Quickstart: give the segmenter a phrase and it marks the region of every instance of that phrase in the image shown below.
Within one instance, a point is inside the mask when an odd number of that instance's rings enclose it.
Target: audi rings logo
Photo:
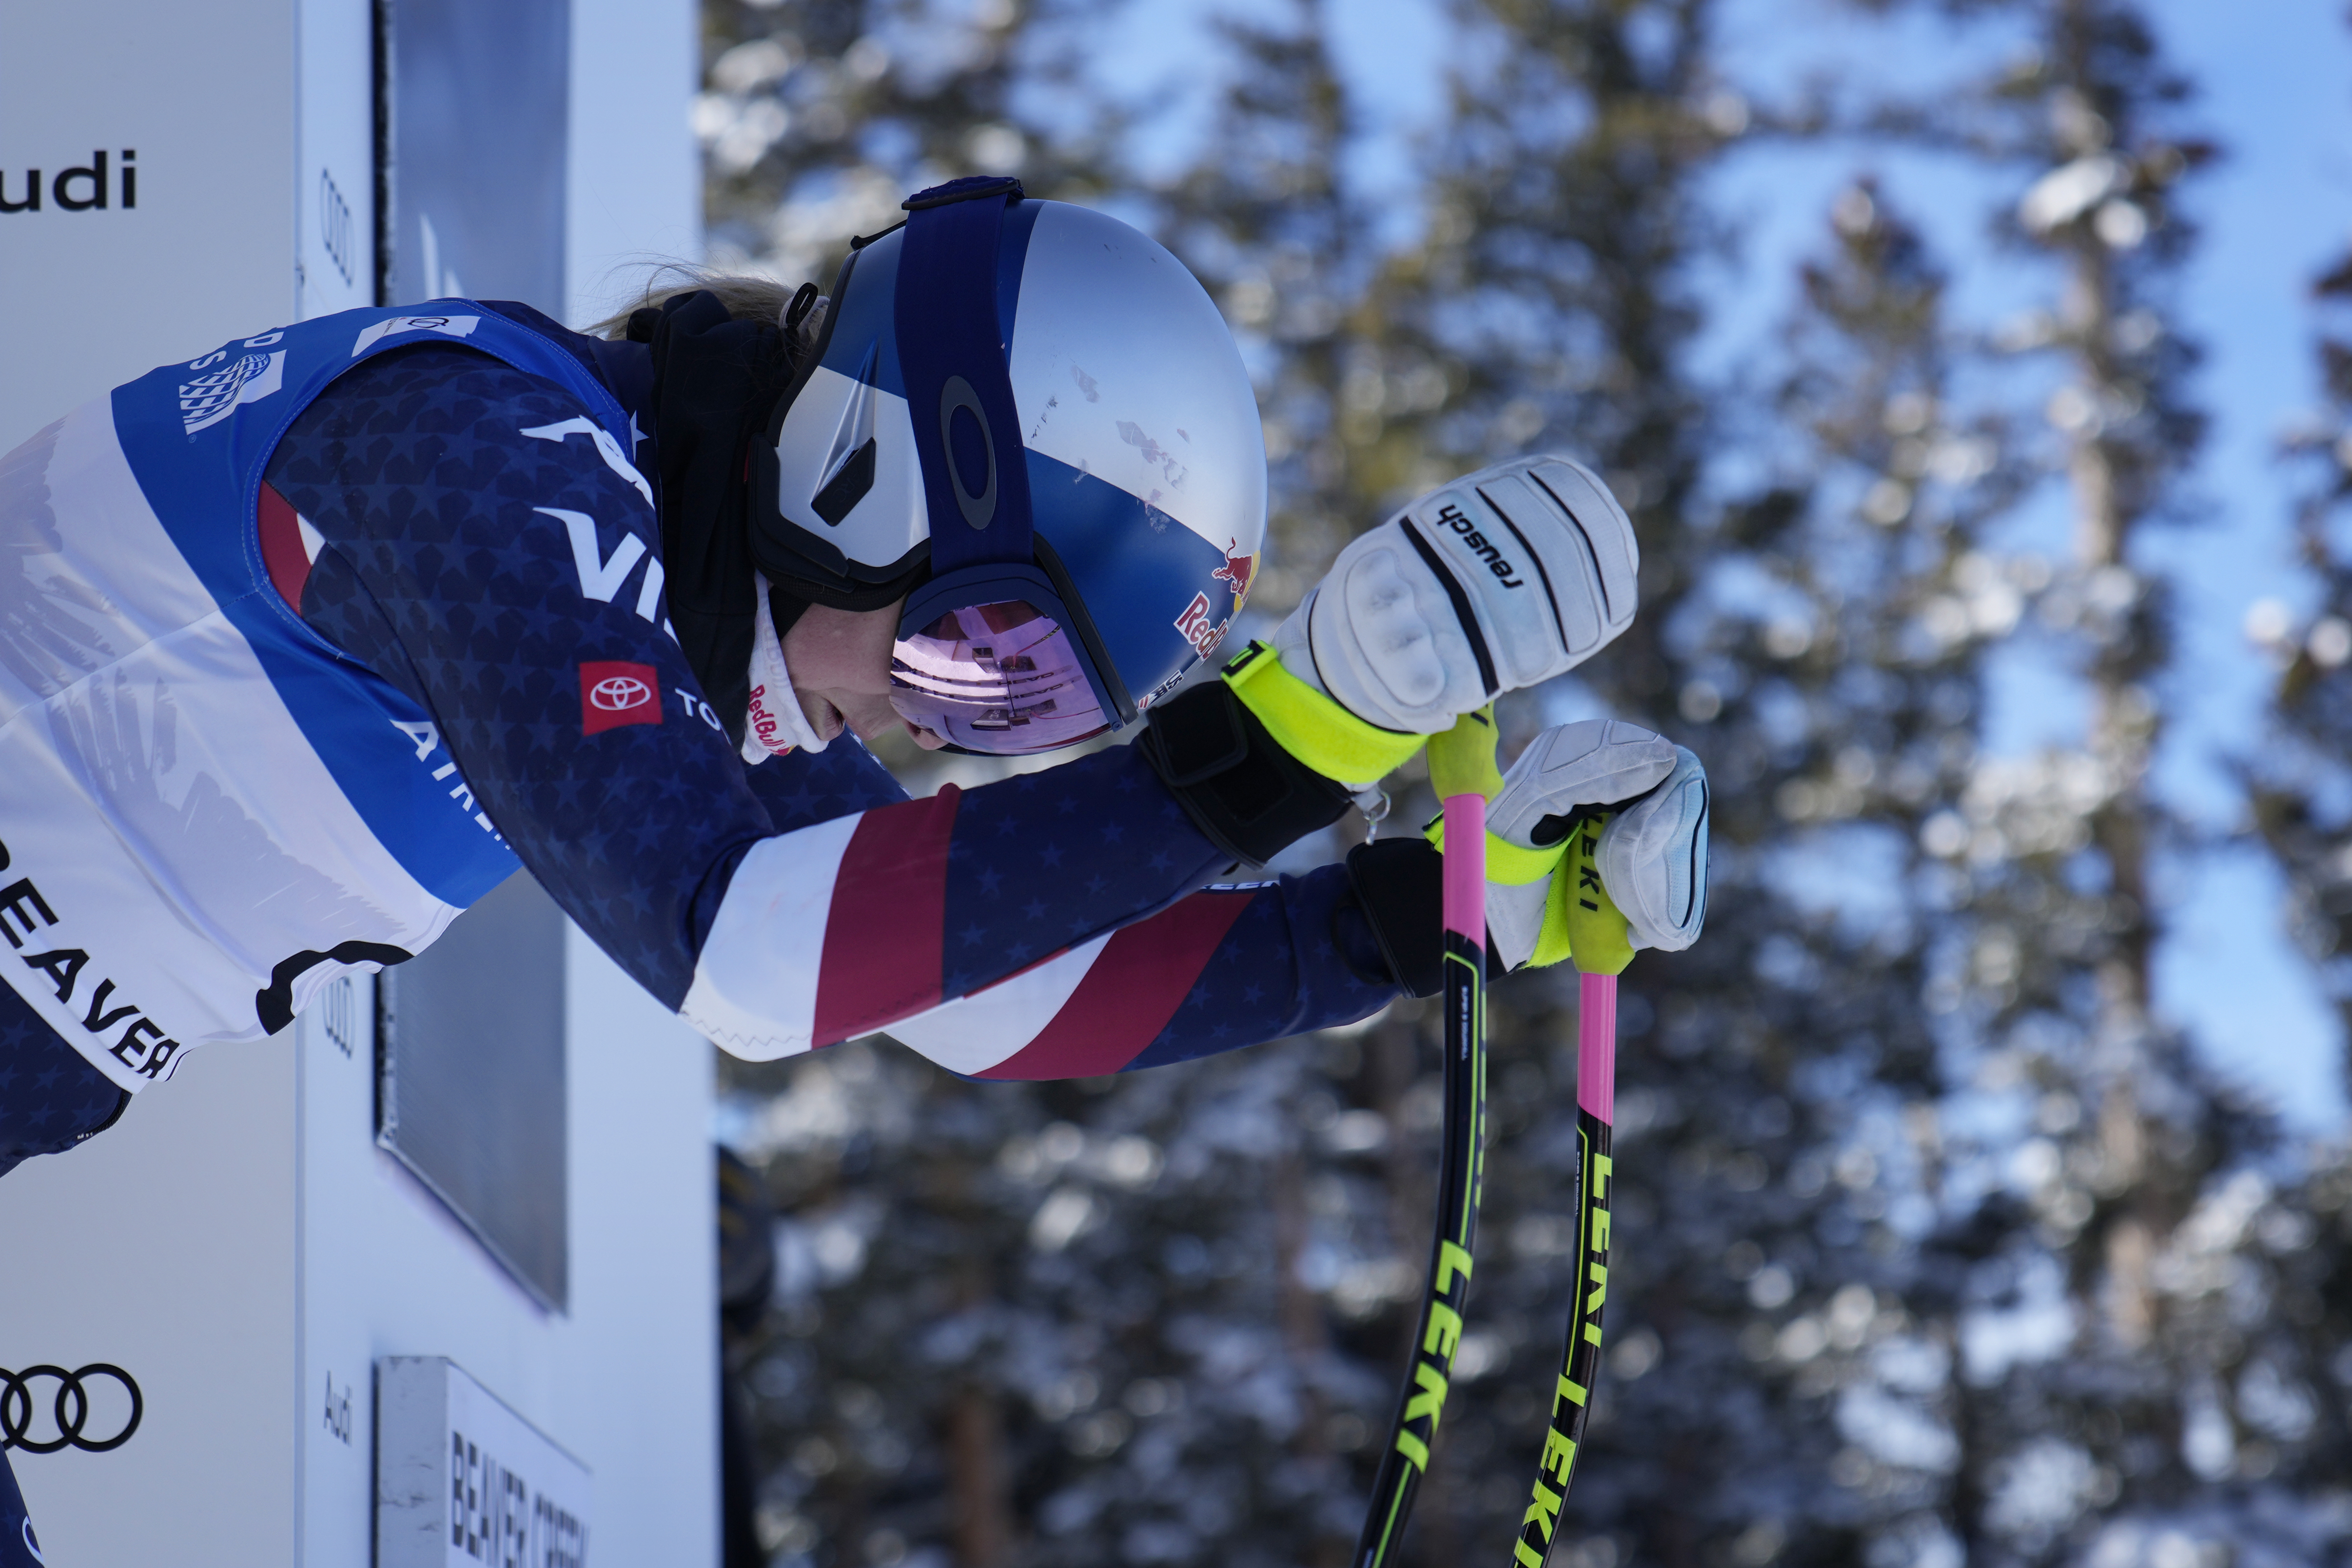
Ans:
[[[643,682],[631,677],[611,677],[599,681],[591,689],[590,700],[596,708],[606,712],[622,712],[644,704],[651,696],[651,689]]]
[[[108,1363],[90,1363],[71,1371],[51,1364],[34,1365],[17,1373],[0,1367],[0,1453],[13,1447],[33,1454],[53,1453],[68,1447],[99,1454],[121,1447],[136,1432],[143,1414],[143,1398],[137,1384],[126,1371]],[[90,1430],[95,1406],[102,1405],[101,1429],[112,1428],[110,1436],[95,1436]],[[102,1386],[109,1382],[119,1386],[121,1396]]]

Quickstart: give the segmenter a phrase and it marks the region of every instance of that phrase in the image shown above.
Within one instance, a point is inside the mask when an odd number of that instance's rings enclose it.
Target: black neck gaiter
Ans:
[[[629,335],[650,342],[654,377],[651,405],[658,473],[666,589],[675,635],[708,700],[737,745],[742,742],[749,696],[749,671],[758,597],[747,524],[749,442],[764,430],[771,411],[792,380],[792,342],[777,323],[733,320],[715,293],[696,290],[633,317]]]

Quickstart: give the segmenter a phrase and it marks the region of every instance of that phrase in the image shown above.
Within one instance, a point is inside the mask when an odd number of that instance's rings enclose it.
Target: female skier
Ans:
[[[1024,1079],[1154,1066],[1350,1020],[1439,984],[1438,857],[1419,837],[1379,843],[1304,878],[1213,886],[1328,824],[1455,717],[1574,667],[1631,623],[1638,554],[1626,517],[1590,473],[1558,458],[1508,462],[1434,492],[1356,541],[1273,638],[1179,692],[1186,670],[1216,651],[1256,575],[1265,522],[1265,464],[1253,393],[1231,337],[1200,284],[1154,241],[1097,212],[1024,198],[1013,181],[967,178],[910,198],[903,225],[855,248],[828,301],[726,279],[635,311],[612,340],[572,334],[523,305],[463,300],[348,312],[257,334],[116,389],[0,458],[0,1170],[91,1137],[198,1045],[276,1034],[331,977],[408,959],[520,864],[629,974],[724,1048],[757,1058],[886,1029],[959,1073]],[[1612,823],[1601,870],[1641,945],[1686,946],[1703,917],[1706,784],[1690,754],[1631,726],[1593,722],[1548,732],[1526,751],[1496,802],[1493,948],[1506,965],[1559,958],[1560,821],[1578,805],[1642,798]],[[859,742],[903,726],[923,745],[1030,753],[1128,731],[1136,742],[993,785],[911,801]]]
[[[1573,667],[1631,622],[1637,551],[1622,511],[1587,472],[1557,458],[1510,462],[1434,492],[1354,542],[1274,638],[1172,698],[1179,677],[1217,647],[1254,579],[1265,526],[1263,445],[1246,374],[1206,293],[1166,250],[1115,219],[971,178],[912,197],[907,223],[852,252],[829,305],[743,283],[683,292],[628,318],[625,341],[588,339],[511,303],[354,311],[259,334],[117,389],[0,459],[0,868],[1,1168],[89,1137],[196,1045],[276,1033],[331,976],[407,959],[520,863],[629,973],[726,1048],[763,1058],[886,1028],[961,1073],[1034,1079],[1155,1065],[1361,1016],[1435,973],[1434,856],[1405,839],[1298,879],[1202,890],[1315,830],[1458,715]],[[1612,884],[1647,944],[1683,946],[1702,917],[1703,780],[1654,736],[1583,726],[1546,735],[1513,775],[1541,817],[1647,792],[1685,852],[1652,846]],[[1141,723],[1138,742],[992,786],[911,802],[856,741],[905,725],[921,744],[1002,753],[1054,749]],[[1502,907],[1507,954],[1533,952],[1553,853]]]
[[[1507,463],[1437,491],[1354,542],[1274,638],[1174,697],[1178,678],[1218,645],[1254,579],[1265,522],[1263,447],[1247,376],[1208,297],[1164,248],[1112,219],[976,178],[918,195],[905,224],[853,252],[828,307],[742,285],[684,292],[629,317],[625,342],[585,338],[510,303],[351,312],[260,334],[120,388],[0,459],[7,581],[0,582],[0,926],[16,962],[0,963],[0,1167],[87,1138],[196,1045],[276,1033],[329,977],[407,959],[520,862],[624,969],[726,1048],[768,1058],[887,1028],[959,1072],[1012,1079],[1150,1066],[1361,1016],[1434,973],[1433,856],[1408,839],[1299,879],[1202,890],[1316,829],[1459,714],[1573,667],[1631,622],[1637,553],[1626,518],[1590,474],[1559,458]],[[1702,918],[1703,780],[1654,736],[1583,727],[1545,736],[1513,775],[1541,817],[1648,791],[1685,848],[1615,879],[1641,941],[1679,947]],[[1004,784],[911,802],[857,742],[904,724],[922,744],[1003,753],[1054,749],[1142,721],[1139,742]],[[1553,854],[1501,901],[1506,953],[1533,952]]]

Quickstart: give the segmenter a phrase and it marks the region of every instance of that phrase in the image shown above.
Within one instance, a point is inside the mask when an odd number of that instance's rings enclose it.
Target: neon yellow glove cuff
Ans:
[[[1255,642],[1223,668],[1222,677],[1238,700],[1260,721],[1275,742],[1293,758],[1328,778],[1351,784],[1382,779],[1422,748],[1429,737],[1386,730],[1365,721],[1281,668],[1278,656],[1265,644]]]
[[[1634,957],[1626,921],[1602,885],[1597,868],[1598,843],[1608,816],[1586,820],[1573,837],[1563,874],[1554,879],[1533,963],[1551,963],[1573,953],[1579,969],[1587,973],[1621,973]],[[1550,960],[1542,955],[1556,946],[1558,954]]]
[[[1491,805],[1500,795],[1504,781],[1495,761],[1498,736],[1492,704],[1461,716],[1450,729],[1429,739],[1428,761],[1432,784],[1441,803],[1459,795],[1476,794]]]
[[[1525,848],[1500,837],[1490,830],[1486,835],[1486,879],[1491,883],[1514,886],[1530,884],[1552,876],[1567,856],[1570,840],[1543,848]],[[1442,815],[1428,826],[1423,835],[1441,853],[1444,847],[1444,821]]]
[[[1491,805],[1502,791],[1504,781],[1496,764],[1496,732],[1491,706],[1463,716],[1452,729],[1430,739],[1428,759],[1433,785],[1441,801],[1465,794],[1480,794]],[[1530,850],[1487,831],[1486,849],[1486,880],[1503,885],[1528,885],[1550,876],[1566,854],[1568,843]],[[1425,829],[1425,837],[1442,852],[1445,845],[1443,813]]]

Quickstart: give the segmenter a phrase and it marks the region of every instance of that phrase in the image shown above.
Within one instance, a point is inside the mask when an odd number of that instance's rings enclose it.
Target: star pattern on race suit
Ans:
[[[634,533],[657,559],[660,530],[644,498],[583,439],[551,441],[520,434],[588,413],[570,392],[467,349],[429,344],[367,360],[318,397],[289,430],[268,464],[268,479],[328,541],[305,585],[301,613],[313,628],[424,707],[476,799],[535,879],[626,972],[673,1007],[684,999],[698,949],[740,855],[778,827],[735,749],[700,716],[700,692],[678,647],[636,607],[647,567],[635,565],[605,603],[585,597],[566,527],[537,507],[582,512],[595,520],[601,562]],[[583,734],[578,667],[592,659],[651,665],[661,687],[661,720]],[[810,821],[838,806],[840,790],[810,784]],[[877,793],[870,777],[851,792],[861,801]]]
[[[801,750],[769,760],[748,770],[751,787],[766,806],[779,831],[788,831],[882,806],[902,803],[908,798],[904,789],[856,738],[845,732],[820,753]]]
[[[1223,939],[1161,1032],[1128,1065],[1128,1071],[1185,1061],[1257,1042],[1355,1021],[1372,1014],[1397,995],[1365,928],[1365,951],[1344,953],[1331,933],[1348,923],[1334,917],[1353,901],[1344,867],[1328,867],[1251,890],[1249,903]]]
[[[11,986],[0,985],[0,1175],[28,1157],[70,1148],[89,1133],[106,1124],[121,1107],[125,1093],[43,1021]]]
[[[959,804],[945,869],[944,994],[956,996],[1001,978],[1051,950],[1071,947],[1155,912],[1196,889],[1223,867],[1226,858],[1193,826],[1137,750],[1125,746],[1104,749],[1050,770],[965,791]]]

